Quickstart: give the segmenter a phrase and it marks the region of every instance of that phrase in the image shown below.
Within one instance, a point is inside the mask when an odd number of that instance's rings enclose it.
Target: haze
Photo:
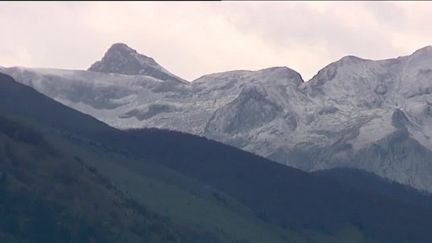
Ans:
[[[346,55],[352,55],[372,59],[380,59],[409,54],[422,47],[430,44],[432,37],[432,14],[432,3],[428,2],[199,2],[72,2],[27,2],[23,3],[3,2],[0,5],[0,27],[2,31],[2,37],[0,48],[0,66],[17,66],[86,69],[94,62],[102,57],[107,48],[114,42],[124,42],[139,52],[152,57],[163,66],[172,72],[188,80],[192,80],[204,74],[239,69],[258,69],[274,66],[287,66],[301,73],[304,79],[308,80],[322,67]]]

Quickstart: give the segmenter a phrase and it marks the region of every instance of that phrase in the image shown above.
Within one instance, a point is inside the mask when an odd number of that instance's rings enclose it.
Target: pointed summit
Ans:
[[[94,63],[88,70],[93,72],[116,73],[130,75],[145,75],[153,77],[162,80],[168,80],[172,81],[185,82],[184,80],[171,73],[164,68],[156,62],[153,58],[143,55],[139,53],[135,50],[123,43],[115,43],[107,50],[105,54],[101,60]]]

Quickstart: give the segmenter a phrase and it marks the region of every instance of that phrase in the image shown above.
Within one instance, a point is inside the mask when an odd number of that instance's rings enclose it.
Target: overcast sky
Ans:
[[[152,57],[163,66],[172,72],[188,80],[192,80],[204,74],[239,69],[255,70],[272,66],[287,66],[297,71],[308,81],[322,67],[346,55],[352,55],[372,59],[381,59],[410,54],[417,49],[432,44],[432,2],[370,2],[165,2],[76,2],[72,3],[62,2],[0,2],[0,66],[17,66],[86,69],[95,61],[101,58],[108,47],[114,42],[124,42],[141,53]]]

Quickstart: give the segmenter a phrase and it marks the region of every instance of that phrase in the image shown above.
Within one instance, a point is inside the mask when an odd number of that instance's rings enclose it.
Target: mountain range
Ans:
[[[205,75],[191,82],[187,82],[168,71],[151,58],[141,54],[124,44],[116,43],[110,47],[101,60],[93,64],[87,71],[79,70],[41,69],[17,67],[1,68],[0,71],[11,75],[16,81],[29,86],[65,105],[92,116],[118,129],[157,128],[178,131],[206,137],[253,153],[283,164],[307,171],[315,171],[346,167],[364,170],[423,191],[432,192],[432,128],[432,82],[432,47],[425,47],[408,56],[376,61],[347,56],[324,67],[310,80],[305,82],[299,73],[287,67],[274,67],[255,71],[239,70]]]
[[[308,173],[205,138],[179,132],[155,129],[118,130],[90,116],[72,109],[16,81],[8,75],[0,74],[0,211],[3,217],[0,226],[0,240],[7,242],[215,242],[333,242],[401,242],[423,243],[431,241],[430,226],[432,222],[432,198],[413,189],[355,169],[339,169]]]

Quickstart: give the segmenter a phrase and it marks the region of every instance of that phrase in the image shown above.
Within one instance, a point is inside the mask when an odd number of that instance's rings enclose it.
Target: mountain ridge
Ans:
[[[67,74],[45,73],[32,69],[1,69],[20,82],[30,86],[62,103],[94,117],[114,127],[123,129],[151,127],[185,132],[213,139],[300,169],[310,171],[340,167],[352,167],[366,170],[421,190],[432,192],[432,162],[419,151],[432,150],[432,117],[430,112],[432,101],[432,86],[429,81],[432,76],[432,52],[429,56],[431,47],[425,47],[408,56],[375,61],[348,56],[328,65],[319,71],[310,81],[304,82],[300,74],[288,68],[271,68],[255,71],[234,71],[205,75],[190,83],[170,82],[138,75],[114,76],[102,73],[82,71],[72,71]],[[396,149],[386,153],[382,148],[386,144],[405,150],[406,157]],[[407,136],[398,136],[401,128],[407,131]],[[399,110],[404,116],[397,116]]]
[[[89,171],[98,171],[123,189],[129,191],[128,195],[142,203],[159,196],[159,193],[149,194],[142,193],[156,186],[153,180],[151,184],[139,183],[138,189],[127,185],[133,184],[135,175],[129,174],[126,182],[123,174],[118,174],[119,170],[131,169],[136,173],[149,173],[156,176],[166,170],[147,171],[148,165],[155,163],[194,180],[193,186],[204,185],[193,198],[199,197],[208,193],[220,205],[230,205],[232,198],[252,212],[261,221],[285,231],[303,232],[298,237],[305,236],[305,242],[351,242],[355,239],[360,242],[366,242],[370,239],[375,239],[381,242],[424,242],[431,238],[429,227],[432,216],[432,210],[426,209],[416,202],[416,197],[425,198],[413,189],[408,189],[414,196],[406,193],[396,187],[395,191],[370,190],[368,186],[358,186],[357,182],[345,184],[325,175],[319,176],[279,164],[229,146],[194,135],[155,129],[144,129],[123,131],[114,129],[90,117],[61,104],[50,98],[38,93],[33,89],[16,82],[9,76],[0,75],[0,109],[2,116],[11,114],[30,122],[48,135],[47,130],[56,129],[56,137],[70,140],[74,146],[63,148],[70,153],[78,153],[75,146],[87,150],[74,155],[75,163],[91,164],[94,168]],[[314,239],[306,233],[311,231],[336,237],[339,231],[350,225],[361,230],[347,238],[318,238]],[[26,136],[21,130],[7,129],[0,130],[11,138],[25,139],[34,135]],[[109,172],[113,165],[107,157],[117,157],[116,153],[121,151],[129,162],[122,162]],[[87,153],[99,150],[104,156],[92,162]],[[368,179],[360,174],[353,173],[363,179]],[[80,129],[80,126],[94,129]],[[211,232],[221,232],[217,228]],[[377,179],[378,183],[387,183]],[[181,196],[175,199],[181,202]],[[63,142],[55,144],[59,147]],[[192,215],[187,215],[189,221]],[[286,239],[277,242],[290,241]],[[389,186],[380,184],[384,188]],[[33,105],[30,109],[28,103]],[[173,175],[169,173],[164,176]]]

